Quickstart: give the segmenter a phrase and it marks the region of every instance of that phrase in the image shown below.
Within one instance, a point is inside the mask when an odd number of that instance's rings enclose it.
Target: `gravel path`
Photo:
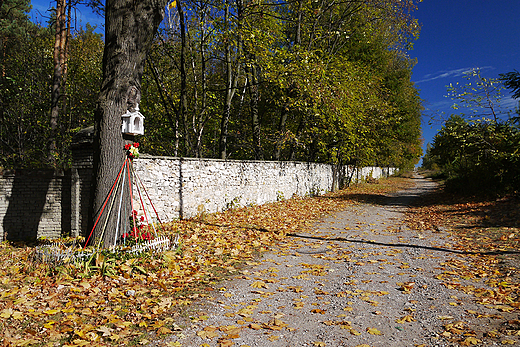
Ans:
[[[194,313],[193,325],[161,344],[187,346],[415,346],[452,346],[442,334],[446,324],[464,322],[464,328],[468,327],[468,310],[483,310],[473,303],[470,297],[459,291],[448,289],[435,277],[444,271],[443,260],[457,255],[449,252],[450,240],[446,234],[430,231],[418,232],[407,229],[402,220],[408,204],[435,187],[434,183],[425,179],[415,179],[415,186],[388,197],[380,204],[359,203],[326,218],[317,225],[313,233],[289,237],[285,243],[279,245],[233,279],[220,284],[219,290],[204,306],[200,312]]]

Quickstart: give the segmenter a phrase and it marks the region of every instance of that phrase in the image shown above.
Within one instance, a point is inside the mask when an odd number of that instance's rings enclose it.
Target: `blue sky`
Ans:
[[[31,3],[32,7],[31,14],[31,19],[35,22],[41,24],[45,27],[51,13],[46,11],[56,6],[56,0],[32,0]],[[98,25],[100,28],[104,23],[104,19],[93,13],[91,9],[83,6],[78,6],[75,13],[76,23],[74,24],[78,27],[83,27],[84,29],[86,23],[90,23],[92,25]]]
[[[446,97],[447,93],[446,85],[467,81],[462,78],[462,72],[481,67],[483,77],[496,78],[500,74],[520,69],[520,26],[518,22],[520,15],[520,0],[423,0],[414,16],[422,26],[420,37],[415,43],[414,50],[409,52],[410,56],[419,60],[414,68],[412,78],[420,92],[426,109],[423,114],[423,127],[424,149],[427,142],[432,142],[433,137],[441,127],[440,114],[444,113],[443,119],[453,113],[461,113],[461,110],[450,109],[454,101]],[[503,104],[513,109],[518,103],[510,98],[506,90]],[[437,115],[432,125],[427,124],[431,115]]]
[[[424,142],[423,150],[442,126],[442,119],[446,119],[451,113],[461,113],[450,108],[454,101],[446,97],[448,83],[465,82],[462,77],[463,73],[475,68],[480,68],[484,77],[497,78],[499,74],[520,69],[520,26],[518,22],[520,15],[520,0],[423,0],[414,15],[422,26],[420,37],[415,43],[414,49],[408,53],[413,58],[417,58],[418,62],[414,68],[412,78],[420,92],[425,108],[422,125]],[[32,19],[43,23],[47,22],[47,10],[56,2],[49,0],[35,0],[33,4]],[[77,24],[83,26],[87,23],[102,23],[102,19],[86,7],[76,12]],[[509,98],[506,91],[503,104],[512,109],[519,103]]]

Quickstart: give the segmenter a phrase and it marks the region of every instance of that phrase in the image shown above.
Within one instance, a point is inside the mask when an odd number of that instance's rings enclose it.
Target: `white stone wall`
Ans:
[[[324,164],[297,162],[237,161],[228,161],[212,159],[197,159],[143,156],[134,162],[134,168],[140,180],[143,184],[162,221],[170,221],[176,218],[190,218],[202,213],[213,213],[236,207],[251,205],[258,205],[283,199],[287,199],[293,196],[320,195],[333,189],[333,165]],[[365,168],[356,175],[355,180],[363,180],[368,174],[377,179],[386,174],[379,168]],[[135,205],[140,205],[136,200]]]

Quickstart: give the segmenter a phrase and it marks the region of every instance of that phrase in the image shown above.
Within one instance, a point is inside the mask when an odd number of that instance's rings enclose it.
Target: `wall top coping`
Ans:
[[[158,156],[150,155],[145,153],[141,153],[139,157],[134,161],[139,161],[145,159],[171,160],[173,161],[178,160],[182,161],[203,162],[211,162],[234,163],[265,163],[272,164],[270,163],[279,164],[294,164],[317,165],[332,165],[334,164],[322,163],[311,162],[295,161],[284,161],[252,160],[236,160],[230,159],[206,158],[200,158],[182,157],[162,156]]]
[[[75,134],[72,138],[72,140],[71,147],[76,148],[88,145],[92,145],[94,138],[94,126],[89,126],[89,127],[82,129]]]
[[[44,177],[48,178],[57,177],[65,177],[70,175],[70,170],[66,170],[44,169],[18,169],[14,170],[8,170],[0,171],[0,176],[4,178],[14,177],[18,176],[37,177]]]

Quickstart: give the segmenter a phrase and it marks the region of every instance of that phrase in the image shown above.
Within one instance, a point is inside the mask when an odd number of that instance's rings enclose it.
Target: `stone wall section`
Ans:
[[[321,195],[338,187],[351,178],[352,182],[364,180],[368,177],[379,178],[393,174],[395,170],[372,167],[355,170],[346,166],[338,170],[333,165],[301,162],[245,161],[142,156],[132,163],[137,176],[146,190],[141,192],[144,200],[150,198],[162,221],[194,217],[203,213],[212,213],[247,205],[257,205],[298,196]],[[0,240],[32,240],[43,237],[52,238],[69,235],[88,235],[87,224],[92,168],[91,148],[87,141],[79,144],[73,154],[73,164],[71,170],[64,172],[48,170],[20,170],[2,173],[0,177]],[[139,194],[134,183],[134,206],[139,206],[138,199]]]
[[[228,161],[212,159],[185,159],[162,157],[142,157],[134,162],[134,167],[137,175],[143,183],[154,206],[164,215],[159,218],[169,221],[178,218],[190,218],[202,213],[210,213],[219,212],[230,208],[251,205],[258,205],[283,199],[287,199],[293,196],[320,195],[333,189],[333,170],[331,165],[323,164],[296,162],[240,161]]]

